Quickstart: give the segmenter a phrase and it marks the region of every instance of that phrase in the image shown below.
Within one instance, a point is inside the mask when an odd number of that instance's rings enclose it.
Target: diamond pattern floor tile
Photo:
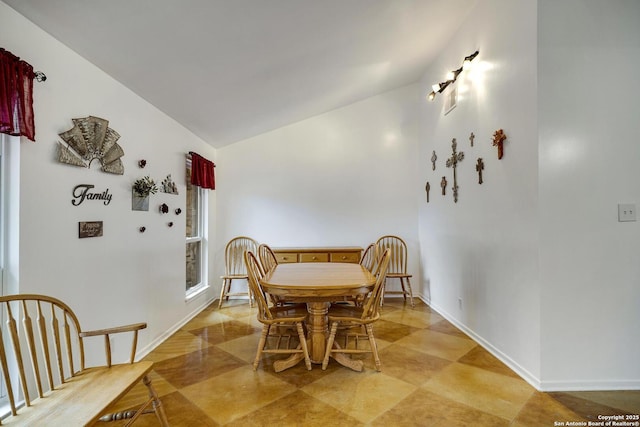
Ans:
[[[231,300],[218,309],[216,302],[205,309],[144,358],[155,362],[151,377],[172,426],[384,426],[499,426],[534,427],[552,425],[556,421],[580,421],[595,420],[598,414],[640,414],[640,391],[548,393],[538,392],[505,365],[417,298],[414,310],[401,297],[385,300],[380,320],[373,325],[382,365],[382,372],[375,372],[371,354],[353,355],[364,362],[364,372],[354,372],[332,361],[324,372],[318,364],[309,372],[302,363],[281,373],[273,372],[273,362],[287,355],[264,355],[256,373],[252,369],[261,327],[256,318],[256,308],[250,308],[246,300]],[[139,384],[111,407],[109,412],[121,411],[142,404],[147,396],[147,389]],[[134,425],[155,426],[159,423],[153,415],[145,415]],[[116,421],[109,425],[122,426],[127,421]]]

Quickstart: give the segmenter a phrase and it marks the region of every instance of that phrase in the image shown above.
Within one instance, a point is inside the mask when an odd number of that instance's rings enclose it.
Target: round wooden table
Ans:
[[[297,263],[279,264],[265,276],[261,283],[266,292],[292,302],[306,302],[309,315],[307,324],[310,359],[315,364],[321,364],[325,354],[328,331],[328,322],[327,313],[331,302],[341,301],[349,297],[368,293],[372,290],[375,283],[375,277],[365,268],[359,264],[343,263],[313,262],[315,263]],[[364,363],[360,360],[354,360],[343,354],[339,353],[332,356],[336,361],[354,370],[361,371]],[[290,358],[274,362],[274,369],[278,372],[293,366],[303,359],[302,354],[294,354]]]

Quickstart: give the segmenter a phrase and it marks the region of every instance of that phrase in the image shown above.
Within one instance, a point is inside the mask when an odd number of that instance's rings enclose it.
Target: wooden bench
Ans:
[[[0,296],[0,312],[7,323],[0,333],[0,359],[2,370],[2,380],[6,388],[10,409],[9,417],[2,419],[1,425],[83,426],[92,424],[99,420],[130,418],[128,425],[136,420],[143,412],[154,412],[161,426],[168,426],[166,415],[148,376],[154,363],[148,361],[134,362],[139,330],[146,328],[146,322],[107,329],[83,332],[76,316],[70,308],[60,300],[44,295],[24,295]],[[138,381],[143,381],[149,392],[149,399],[138,410],[116,415],[104,414],[105,410],[129,391]],[[112,364],[110,334],[130,332],[133,338],[129,363]],[[84,339],[97,336],[104,337],[106,365],[97,367],[85,368]],[[150,404],[153,411],[146,411]]]

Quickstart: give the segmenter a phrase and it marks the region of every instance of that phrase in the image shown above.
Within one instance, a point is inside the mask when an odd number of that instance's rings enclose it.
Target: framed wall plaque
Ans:
[[[91,221],[87,222],[78,222],[78,234],[79,238],[83,238],[100,237],[103,235],[103,221]]]
[[[444,96],[444,115],[446,115],[457,106],[458,94],[457,84],[451,84],[445,90],[443,94]]]

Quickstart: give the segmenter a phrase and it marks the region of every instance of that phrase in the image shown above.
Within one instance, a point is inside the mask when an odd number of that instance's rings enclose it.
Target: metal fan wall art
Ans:
[[[84,118],[73,118],[74,127],[58,135],[68,144],[66,146],[58,141],[58,161],[66,164],[83,167],[90,168],[92,162],[96,159],[100,162],[102,171],[107,173],[124,175],[124,167],[121,159],[124,155],[123,149],[116,141],[121,137],[116,131],[108,127],[109,121],[92,115]]]

